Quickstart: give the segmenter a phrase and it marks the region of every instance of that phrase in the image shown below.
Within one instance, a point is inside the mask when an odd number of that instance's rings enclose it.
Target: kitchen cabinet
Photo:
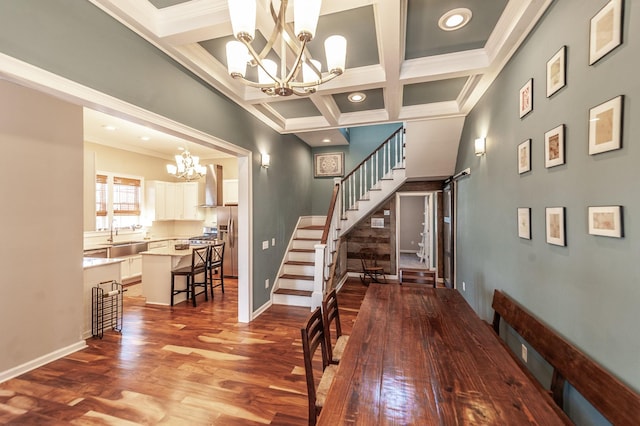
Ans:
[[[122,258],[123,260],[121,263],[121,278],[123,283],[128,282],[135,281],[141,278],[142,270],[142,255],[134,255]]]
[[[186,182],[184,183],[177,183],[175,187],[175,208],[176,208],[174,216],[176,220],[198,220],[199,193],[199,187],[197,182]]]
[[[147,215],[150,220],[164,221],[169,220],[199,220],[199,213],[197,208],[200,203],[199,196],[199,186],[198,182],[175,182],[149,181],[146,183],[145,200],[145,207]]]
[[[228,179],[223,181],[223,194],[224,204],[238,204],[238,179]]]

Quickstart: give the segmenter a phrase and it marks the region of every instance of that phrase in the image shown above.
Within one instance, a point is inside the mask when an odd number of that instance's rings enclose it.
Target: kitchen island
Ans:
[[[180,250],[176,250],[172,244],[167,247],[163,247],[154,249],[139,253],[142,255],[142,292],[147,304],[170,305],[171,301],[171,271],[176,268],[186,266],[190,266],[193,248],[202,247],[201,245],[191,245],[188,249]],[[174,304],[181,302],[186,300],[185,292],[174,296]],[[177,277],[176,282],[176,288],[184,288],[184,277]]]

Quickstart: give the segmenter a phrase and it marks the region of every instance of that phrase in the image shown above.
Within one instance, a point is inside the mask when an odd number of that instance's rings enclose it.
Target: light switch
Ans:
[[[276,242],[275,238],[272,238],[271,245],[274,246],[275,246]]]
[[[267,241],[263,241],[262,244],[262,249],[265,250],[269,248],[269,242]]]

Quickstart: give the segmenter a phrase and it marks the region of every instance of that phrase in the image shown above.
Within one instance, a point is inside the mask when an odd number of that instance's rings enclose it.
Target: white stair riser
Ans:
[[[280,305],[296,306],[311,307],[311,298],[309,297],[290,295],[274,294],[273,300],[273,304]]]
[[[313,276],[315,269],[314,265],[300,265],[284,264],[283,274],[303,275]]]
[[[291,261],[314,262],[314,257],[315,253],[313,252],[288,252],[287,257],[287,261]]]
[[[292,248],[297,249],[315,249],[315,245],[319,243],[319,239],[318,241],[314,240],[294,240],[292,244]]]
[[[279,288],[294,290],[313,291],[313,281],[309,280],[305,280],[286,278],[278,278],[278,284]]]
[[[316,239],[319,241],[322,237],[323,232],[324,231],[320,230],[319,230],[298,229],[297,231],[296,229],[296,238],[309,238]]]

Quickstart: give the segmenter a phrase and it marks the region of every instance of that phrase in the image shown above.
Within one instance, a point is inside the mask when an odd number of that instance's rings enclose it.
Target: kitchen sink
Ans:
[[[109,250],[109,257],[114,258],[135,255],[141,252],[148,250],[148,242],[142,242],[135,241],[131,242],[124,242],[116,243],[111,246]]]

